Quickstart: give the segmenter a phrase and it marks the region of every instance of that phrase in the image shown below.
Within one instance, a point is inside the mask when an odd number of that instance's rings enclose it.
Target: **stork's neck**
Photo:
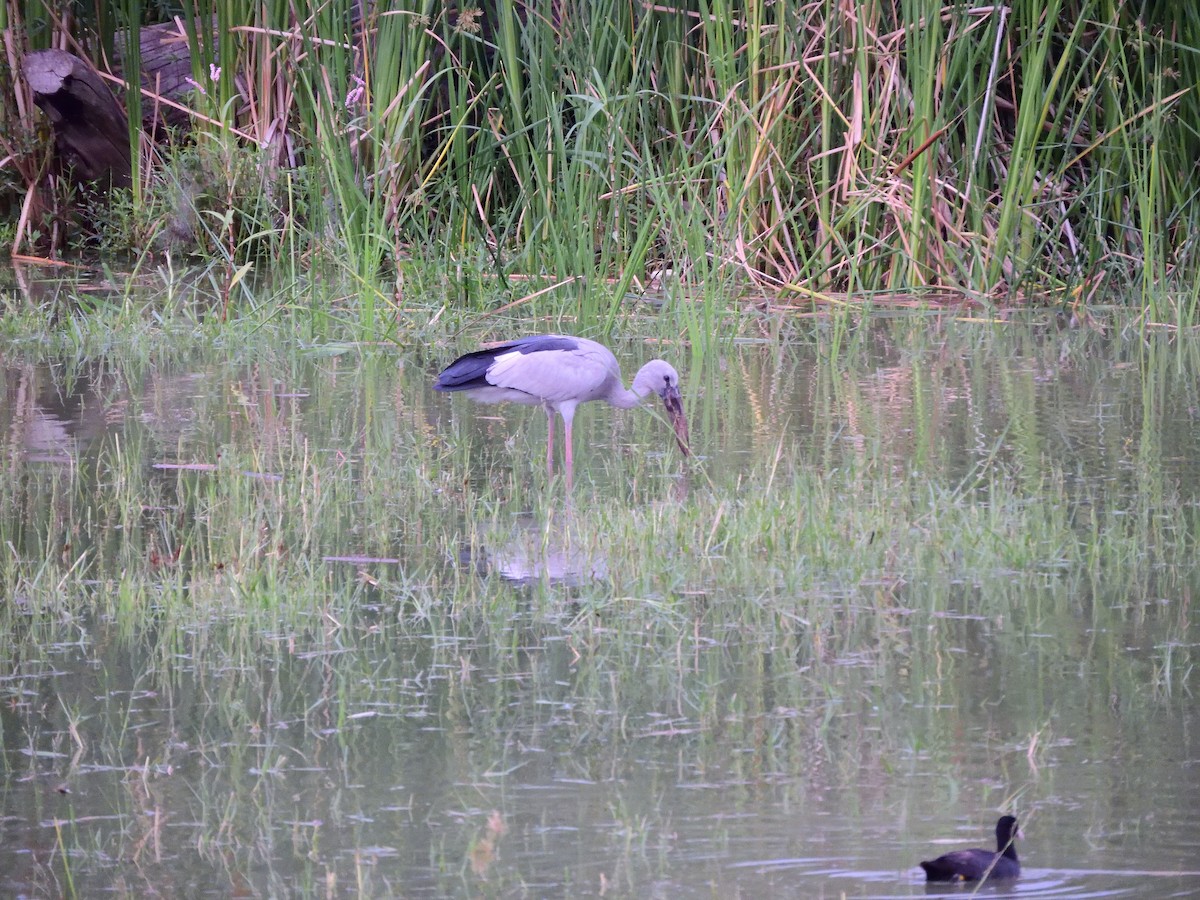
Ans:
[[[636,387],[632,390],[628,390],[618,381],[610,391],[606,399],[612,406],[623,409],[629,409],[638,406],[648,391],[639,394]]]
[[[677,380],[674,370],[661,361],[655,360],[643,366],[634,377],[630,389],[625,389],[618,377],[614,376],[610,382],[608,402],[617,407],[626,409],[638,406],[643,399],[656,391],[656,385],[662,383],[659,379]]]

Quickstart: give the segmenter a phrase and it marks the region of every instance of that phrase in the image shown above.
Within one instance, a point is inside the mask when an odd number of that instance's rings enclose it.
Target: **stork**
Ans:
[[[578,404],[600,399],[622,410],[635,407],[652,393],[661,397],[682,453],[689,456],[688,428],[679,390],[679,376],[672,366],[659,358],[646,363],[636,374],[629,390],[623,386],[618,362],[609,348],[589,339],[560,335],[541,335],[521,338],[465,354],[441,371],[433,389],[446,392],[461,391],[474,400],[485,402],[507,402],[542,406],[548,419],[547,471],[553,475],[554,418],[556,413],[563,418],[565,435],[565,467],[568,490],[573,482],[572,421]]]

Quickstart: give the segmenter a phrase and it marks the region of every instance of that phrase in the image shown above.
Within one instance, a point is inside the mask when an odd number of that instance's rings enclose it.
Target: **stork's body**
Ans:
[[[545,335],[522,338],[463,355],[441,372],[433,388],[440,391],[462,391],[474,400],[486,402],[508,402],[543,406],[548,418],[547,469],[553,472],[554,414],[562,416],[565,434],[565,465],[568,487],[573,479],[572,422],[578,404],[601,399],[618,408],[633,408],[652,393],[660,396],[668,412],[681,450],[688,455],[687,425],[680,398],[678,373],[664,360],[652,360],[638,371],[629,390],[623,386],[616,357],[604,346],[588,339],[560,335]]]

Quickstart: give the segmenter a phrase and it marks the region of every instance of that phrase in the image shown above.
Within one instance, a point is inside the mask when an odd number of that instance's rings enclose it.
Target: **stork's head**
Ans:
[[[640,369],[633,381],[632,390],[639,396],[645,396],[652,392],[658,395],[662,400],[671,422],[679,446],[684,455],[690,455],[688,423],[683,408],[679,385],[679,376],[675,369],[663,360],[652,360]]]

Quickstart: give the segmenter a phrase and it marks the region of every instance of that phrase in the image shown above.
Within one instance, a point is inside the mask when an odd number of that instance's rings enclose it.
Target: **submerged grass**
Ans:
[[[520,592],[496,592],[460,555],[486,561],[518,550],[532,560],[556,552],[594,575],[550,607],[585,635],[598,618],[634,638],[632,653],[653,633],[669,642],[704,621],[722,634],[745,615],[754,623],[757,644],[795,643],[797,628],[806,635],[795,652],[820,660],[833,639],[860,646],[879,640],[842,630],[846,617],[892,629],[897,618],[953,612],[957,592],[980,596],[984,605],[969,612],[994,620],[1020,618],[1019,597],[1063,581],[1072,584],[1056,601],[1079,613],[1072,595],[1141,598],[1159,581],[1186,576],[1197,539],[1196,500],[1164,474],[1155,448],[1144,443],[1125,490],[1099,489],[1028,442],[1035,434],[1012,434],[959,477],[945,478],[948,455],[934,436],[914,435],[926,451],[900,466],[880,435],[805,437],[778,422],[764,422],[767,440],[751,440],[736,471],[700,466],[679,476],[677,456],[617,453],[600,462],[604,480],[625,486],[622,494],[564,498],[537,470],[539,434],[505,425],[477,451],[441,435],[440,417],[423,390],[381,394],[378,387],[395,381],[390,355],[361,350],[346,366],[339,356],[314,355],[265,375],[231,358],[214,391],[212,375],[125,371],[105,391],[107,404],[121,403],[127,425],[64,471],[51,467],[5,487],[5,592],[29,599],[18,617],[29,626],[99,617],[128,624],[144,617],[170,646],[188,642],[188,629],[235,617],[250,643],[292,621],[351,622],[364,595],[391,596],[398,617],[385,626],[394,637],[415,637],[464,616],[488,627],[501,648],[523,601]],[[615,422],[637,446],[661,437],[661,421]],[[315,397],[298,388],[316,375],[325,385]],[[513,467],[504,448],[505,432],[523,461]],[[921,597],[908,596],[913,582],[937,589]],[[529,510],[529,524],[514,523],[515,510]],[[450,413],[474,417],[480,409],[452,407]]]
[[[571,497],[543,472],[541,411],[471,406],[431,394],[428,375],[469,342],[446,320],[411,328],[439,345],[403,350],[361,343],[303,348],[281,337],[267,354],[257,345],[283,323],[275,316],[198,353],[184,331],[172,353],[136,339],[122,354],[80,341],[5,359],[11,385],[0,407],[12,473],[0,485],[0,652],[14,664],[0,687],[0,737],[30,750],[1,756],[9,783],[39,785],[53,766],[91,815],[101,795],[112,829],[80,830],[60,811],[64,861],[45,863],[43,884],[87,889],[110,875],[108,860],[140,859],[140,871],[180,888],[142,848],[168,847],[162,858],[287,893],[299,884],[343,884],[359,877],[444,893],[531,878],[488,859],[501,828],[491,810],[532,816],[509,828],[510,854],[542,852],[559,826],[588,834],[587,852],[623,861],[634,886],[671,871],[672,811],[658,755],[681,780],[720,785],[722,828],[770,800],[793,808],[837,793],[868,818],[886,796],[902,807],[1058,803],[1049,771],[1075,748],[1055,732],[1068,726],[1081,754],[1124,764],[1192,704],[1197,649],[1187,603],[1196,586],[1200,518],[1188,412],[1197,402],[1196,349],[1162,334],[1137,343],[1094,332],[918,319],[789,323],[786,338],[730,346],[715,364],[684,366],[698,460],[656,451],[669,432],[656,417],[588,409],[577,419],[578,483]],[[525,782],[580,785],[575,822],[530,814]],[[28,425],[71,416],[71,441],[39,429],[36,462]],[[617,342],[623,361],[658,355],[661,347]],[[971,759],[982,754],[994,775],[981,788]],[[360,847],[384,848],[365,867]]]

